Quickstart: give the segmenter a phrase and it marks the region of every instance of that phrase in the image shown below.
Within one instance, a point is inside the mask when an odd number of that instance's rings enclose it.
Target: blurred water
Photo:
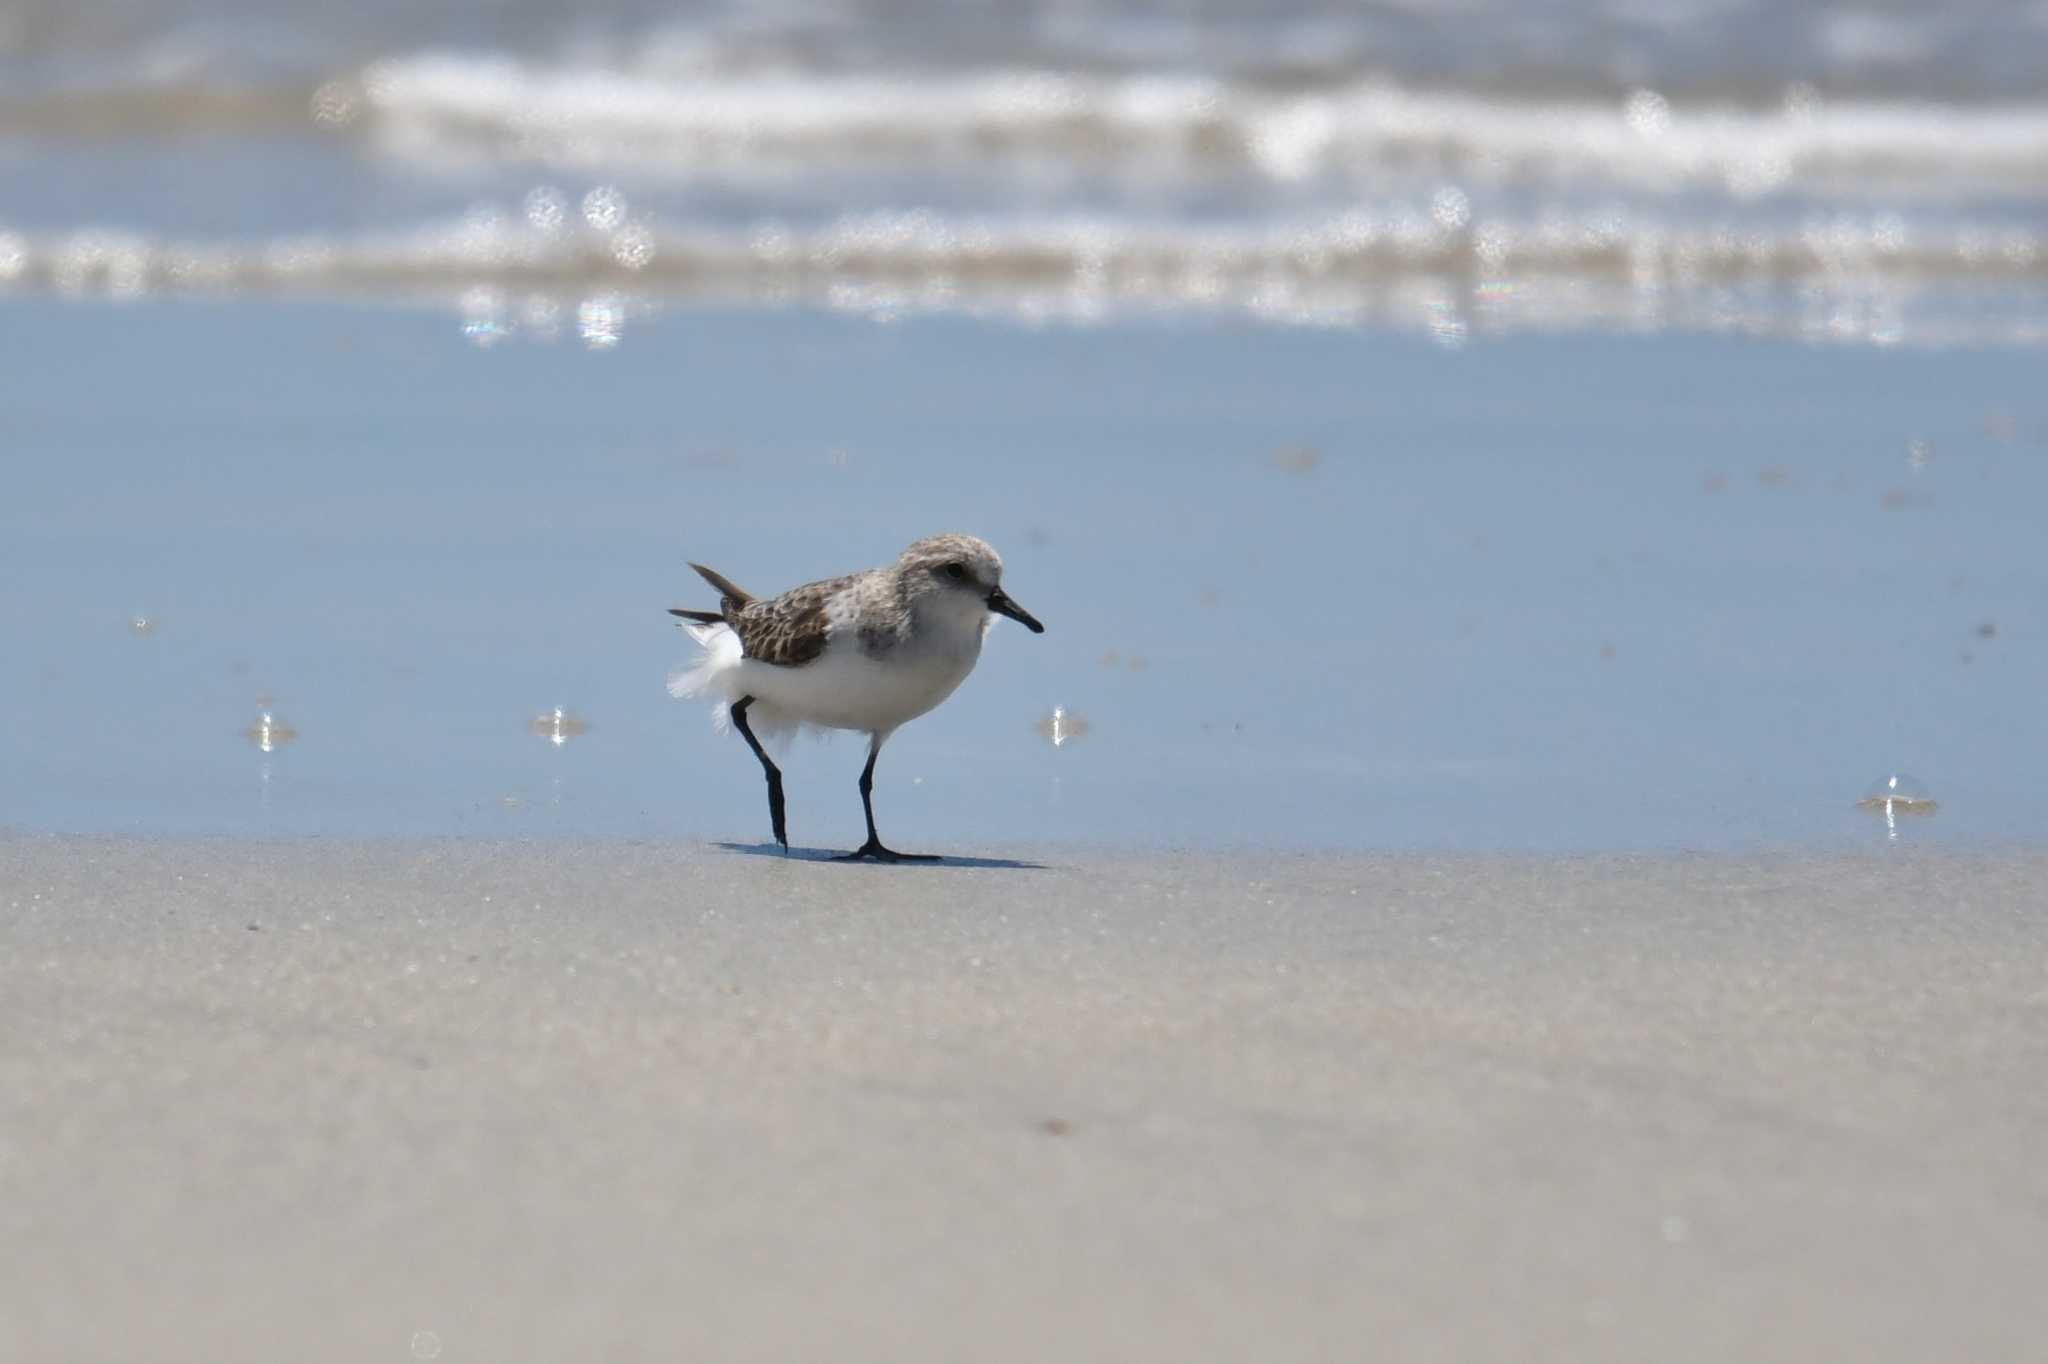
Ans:
[[[11,646],[0,659],[0,821],[32,828],[759,836],[747,755],[661,691],[687,649],[662,609],[700,599],[686,556],[765,591],[888,559],[910,537],[955,527],[994,539],[1047,637],[1001,631],[968,689],[895,741],[882,765],[892,839],[1547,847],[1707,846],[1885,837],[1854,800],[1888,773],[1924,776],[1939,813],[1892,832],[1921,841],[2034,837],[2045,753],[2031,714],[2043,572],[2026,515],[2042,491],[2035,355],[2048,333],[2048,9],[1995,5],[1543,2],[929,4],[276,4],[266,0],[23,0],[0,14],[0,600]],[[792,820],[801,837],[844,844],[858,831],[852,744],[792,756]]]
[[[1737,332],[1880,344],[2039,344],[2048,328],[2047,9],[1986,3],[1916,11],[1887,3],[1632,4],[1398,0],[1334,9],[1293,0],[1182,5],[1076,0],[970,7],[892,0],[850,5],[451,4],[281,5],[251,0],[24,0],[0,16],[0,293],[110,296],[242,293],[427,298],[505,331],[594,302],[811,304],[892,316],[917,312],[1091,321],[1108,315],[1230,313],[1282,324],[1377,325],[1464,336],[1584,328]]]
[[[764,840],[759,774],[741,744],[663,690],[689,648],[664,608],[707,604],[687,557],[763,592],[889,559],[910,538],[948,528],[985,534],[1005,553],[1011,592],[1050,627],[1038,638],[1000,621],[980,668],[951,703],[898,734],[878,769],[882,828],[898,846],[989,850],[1049,843],[1505,848],[1713,847],[1884,841],[1884,823],[1854,808],[1870,782],[1904,769],[1924,780],[1940,809],[1897,830],[1918,843],[2036,839],[2048,812],[2048,732],[2038,721],[2048,563],[2038,549],[2048,423],[2031,354],[1967,349],[1915,352],[1689,336],[1508,338],[1455,349],[1403,333],[1289,330],[1194,320],[1041,328],[933,317],[886,326],[818,311],[693,310],[626,316],[619,345],[466,344],[440,312],[292,302],[12,301],[1,310],[0,431],[8,496],[0,501],[0,822],[15,828],[235,833],[554,833]],[[858,741],[798,745],[789,761],[792,836],[825,847],[859,840]],[[266,752],[247,735],[267,710],[292,739]],[[1054,706],[1087,723],[1055,747],[1043,728]]]
[[[589,0],[571,9],[541,0],[501,0],[482,11],[465,0],[369,0],[346,6],[244,0],[16,0],[0,30],[0,73],[65,89],[152,79],[159,87],[201,76],[227,87],[258,90],[397,52],[489,48],[512,55],[658,64],[685,71],[717,64],[754,69],[889,67],[926,71],[1000,65],[1118,71],[1176,65],[1282,84],[1371,71],[1416,83],[1502,89],[1604,90],[1652,83],[1684,94],[1756,95],[1795,80],[1821,81],[1834,90],[1926,99],[2033,98],[2048,54],[2048,19],[2034,6],[1967,0],[1930,10],[1874,0],[1716,0],[1712,3],[1588,3],[1584,0],[1364,0],[1338,8],[1313,0],[1018,0],[1002,5],[945,5],[926,0],[859,0],[827,6],[784,0],[739,5],[712,0]]]

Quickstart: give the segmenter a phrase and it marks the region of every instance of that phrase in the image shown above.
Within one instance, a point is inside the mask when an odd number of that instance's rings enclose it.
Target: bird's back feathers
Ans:
[[[726,624],[739,640],[745,657],[778,666],[795,667],[810,663],[825,651],[829,629],[828,601],[852,582],[852,575],[804,585],[769,600],[758,599],[714,570],[693,562],[690,566],[721,594],[721,610],[717,613],[683,608],[670,608],[670,614],[699,625]]]
[[[843,577],[801,586],[768,601],[751,601],[735,611],[729,608],[726,619],[740,637],[746,657],[778,666],[795,667],[810,663],[824,652],[831,628],[828,601],[851,581]]]

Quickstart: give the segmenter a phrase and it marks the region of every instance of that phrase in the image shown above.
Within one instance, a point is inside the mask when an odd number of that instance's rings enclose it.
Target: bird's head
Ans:
[[[899,557],[898,565],[909,588],[919,599],[949,605],[957,603],[963,612],[976,609],[1008,616],[1035,633],[1043,633],[1043,624],[1008,597],[1001,586],[1002,560],[992,546],[977,537],[961,534],[944,534],[915,541]]]

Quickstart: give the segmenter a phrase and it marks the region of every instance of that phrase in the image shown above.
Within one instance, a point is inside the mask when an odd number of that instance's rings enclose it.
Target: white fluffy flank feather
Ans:
[[[736,697],[732,690],[742,659],[742,647],[738,636],[726,623],[685,623],[684,628],[703,651],[692,667],[672,673],[668,681],[668,691],[674,697],[685,700],[714,699],[713,724],[720,733],[730,728],[730,704]]]
[[[685,623],[683,627],[703,651],[693,666],[670,675],[668,693],[681,700],[713,700],[712,720],[719,733],[729,731],[731,703],[747,693],[746,664],[739,635],[724,623]],[[767,698],[758,698],[748,713],[749,725],[760,739],[786,739],[800,727],[800,721],[775,707]]]

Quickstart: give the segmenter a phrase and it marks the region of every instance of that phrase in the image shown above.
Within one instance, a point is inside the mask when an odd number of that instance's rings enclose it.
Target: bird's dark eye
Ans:
[[[966,575],[965,565],[957,561],[945,565],[944,571],[948,577],[954,580],[963,580]]]

